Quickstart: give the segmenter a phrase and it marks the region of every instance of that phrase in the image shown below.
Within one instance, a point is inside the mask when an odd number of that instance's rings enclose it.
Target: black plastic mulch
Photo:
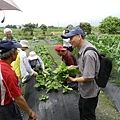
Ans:
[[[58,42],[59,41],[48,39],[50,38],[45,38],[44,40],[49,44],[57,44]]]
[[[46,94],[46,90],[38,91],[33,87],[36,82],[35,77],[32,77],[30,81],[26,84],[26,88],[25,97],[27,101],[27,102],[31,109],[35,111],[37,114],[38,119],[36,120],[78,120],[80,119],[79,116],[78,104],[79,96],[76,91],[73,91],[69,93],[65,94],[64,95],[60,89],[58,92],[54,91],[50,92],[51,93]],[[106,88],[102,89],[104,92],[113,103],[116,109],[120,112],[120,87],[113,83],[111,83],[108,81]],[[40,101],[39,99],[42,94],[50,96],[49,97],[49,98],[46,102],[44,101]],[[55,43],[55,41],[52,42],[52,41],[46,39],[44,40],[50,44],[56,44]],[[24,113],[23,120],[27,120],[29,115],[25,114]],[[36,43],[34,44],[38,44],[40,43]]]
[[[120,86],[116,85],[115,83],[111,83],[108,81],[106,88],[102,89],[104,92],[113,103],[116,109],[120,112]]]
[[[77,92],[75,91],[71,91],[70,93],[64,94],[62,93],[61,89],[57,91],[52,90],[51,92],[46,94],[46,90],[37,91],[34,87],[33,87],[36,82],[35,77],[32,77],[28,83],[26,84],[26,88],[25,97],[27,101],[27,102],[31,109],[37,113],[37,120],[79,120],[79,113],[78,104],[79,96]],[[49,99],[45,101],[40,101],[39,99],[42,94],[50,96],[49,97]],[[27,120],[28,119],[28,115],[25,113],[23,117],[23,120]]]

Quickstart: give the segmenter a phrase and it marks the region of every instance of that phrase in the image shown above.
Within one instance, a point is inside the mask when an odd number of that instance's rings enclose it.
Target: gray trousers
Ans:
[[[13,102],[7,105],[1,106],[0,107],[0,120],[23,120],[21,116],[20,110],[18,106],[17,106],[15,102]]]

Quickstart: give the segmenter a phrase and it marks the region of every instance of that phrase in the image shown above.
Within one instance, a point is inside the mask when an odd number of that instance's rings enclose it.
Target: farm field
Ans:
[[[119,38],[120,40],[120,35],[99,35],[101,36],[89,35],[91,36],[86,36],[86,39],[90,41],[93,45],[94,44],[101,53],[103,52],[112,59],[113,63],[113,66],[112,75],[110,79],[110,82],[115,82],[119,88],[120,86],[120,64],[119,60],[120,61],[119,57],[120,53],[120,45]],[[103,92],[101,92],[99,96],[99,100],[98,105],[96,110],[97,120],[120,120],[120,112],[118,112],[114,105],[112,100],[110,101],[107,95]],[[29,34],[22,35],[21,36],[20,31],[14,31],[14,33],[15,37],[19,40],[25,38],[23,39],[28,39],[30,44],[30,48],[27,52],[28,55],[29,51],[34,49],[34,46],[41,45],[41,44],[45,46],[54,60],[56,61],[57,65],[60,65],[61,61],[62,63],[61,59],[56,53],[54,49],[55,45],[60,43],[50,44],[48,44],[45,40],[41,39],[47,36],[45,36],[41,37],[41,34],[39,34],[39,38],[36,33],[35,33],[37,41],[33,41],[33,36],[29,36]],[[61,40],[59,36],[55,35],[57,36],[51,36],[48,38],[52,39],[52,43],[57,40]],[[2,33],[2,29],[0,35],[1,39],[4,35]],[[120,93],[118,91],[118,97]],[[74,55],[76,52],[75,50]]]
[[[114,106],[112,102],[110,101],[105,93],[101,91],[100,95],[99,96],[99,100],[98,105],[96,110],[97,120],[120,120],[120,114]],[[54,51],[55,43],[54,45],[50,45],[48,44],[44,41],[42,41],[42,44],[45,45],[45,46],[55,61],[57,61],[57,65],[60,65],[61,61],[62,62],[60,57],[56,54],[55,49]]]
[[[120,120],[120,114],[115,108],[112,102],[110,101],[105,93],[101,91],[100,95],[99,96],[99,100],[98,105],[96,111],[97,120]],[[50,53],[57,62],[58,64],[61,63],[60,58],[55,52],[54,49],[54,44],[51,48],[51,46],[47,46],[48,49]]]

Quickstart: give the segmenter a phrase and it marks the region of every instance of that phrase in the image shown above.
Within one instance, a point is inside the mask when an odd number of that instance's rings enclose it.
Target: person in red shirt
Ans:
[[[22,93],[18,85],[18,76],[17,78],[16,74],[12,68],[12,66],[10,64],[13,62],[11,61],[15,61],[18,53],[16,49],[21,47],[21,45],[17,43],[13,43],[12,41],[4,40],[2,41],[0,41],[0,120],[22,120],[22,119],[19,108],[20,108],[26,112],[27,112],[29,117],[28,120],[36,120],[36,113],[31,110],[28,105],[26,101],[22,95]]]
[[[65,66],[69,66],[73,65],[77,66],[77,61],[73,54],[68,50],[61,45],[57,45],[56,47],[55,45],[55,50],[59,56],[62,56],[62,61],[67,65]],[[76,82],[67,81],[67,85],[75,90],[79,89],[78,88],[78,83]],[[75,76],[77,75],[73,76],[71,77],[77,77]]]

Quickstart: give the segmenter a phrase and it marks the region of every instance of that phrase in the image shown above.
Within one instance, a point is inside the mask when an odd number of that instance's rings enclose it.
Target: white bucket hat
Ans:
[[[22,47],[26,47],[29,48],[28,43],[28,41],[26,40],[21,40],[20,43],[22,46]]]
[[[31,60],[33,60],[38,58],[38,54],[37,56],[36,53],[33,51],[32,50],[29,54],[29,55],[28,59]]]

